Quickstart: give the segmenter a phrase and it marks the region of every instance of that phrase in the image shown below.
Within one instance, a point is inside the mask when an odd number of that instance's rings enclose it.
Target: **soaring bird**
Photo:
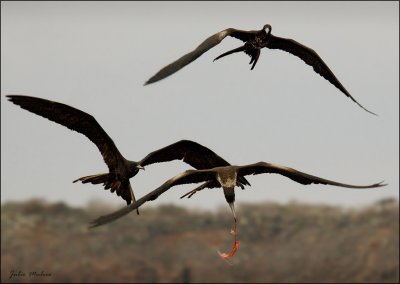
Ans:
[[[104,189],[109,189],[125,200],[129,206],[131,202],[136,200],[129,179],[137,174],[139,170],[150,164],[175,160],[182,160],[186,163],[197,169],[206,169],[218,166],[226,166],[230,164],[211,150],[195,142],[188,140],[182,140],[150,153],[141,160],[137,162],[125,159],[119,151],[113,141],[107,134],[94,117],[80,110],[64,104],[44,99],[26,96],[16,95],[7,95],[10,101],[24,109],[34,113],[82,134],[88,138],[96,145],[109,169],[108,173],[99,174],[82,177],[73,182],[79,181],[86,183],[98,184],[103,183]],[[243,189],[245,185],[250,185],[248,181],[243,177],[238,177],[237,185]]]
[[[205,40],[196,48],[160,70],[143,85],[151,84],[171,75],[196,59],[204,53],[218,44],[226,37],[229,36],[236,38],[244,42],[244,45],[224,53],[214,59],[214,61],[231,54],[242,51],[251,57],[249,64],[252,64],[251,70],[253,70],[259,58],[261,49],[265,47],[271,49],[279,49],[290,53],[300,58],[307,64],[313,67],[314,71],[326,79],[362,108],[372,114],[377,115],[366,109],[357,101],[353,98],[318,54],[312,49],[292,39],[278,37],[271,34],[272,29],[271,25],[267,24],[260,30],[255,30],[247,31],[230,28],[221,31],[209,37]]]
[[[234,189],[237,184],[237,178],[249,175],[253,175],[269,173],[273,173],[282,175],[304,185],[313,184],[322,184],[350,188],[356,188],[360,189],[380,187],[385,186],[382,182],[364,186],[341,183],[329,180],[298,171],[292,168],[270,163],[262,162],[257,163],[241,166],[224,166],[201,170],[187,170],[168,180],[159,187],[131,204],[110,214],[97,218],[91,222],[91,227],[99,226],[113,221],[121,217],[138,208],[146,202],[157,199],[160,195],[172,187],[177,185],[206,182],[205,187],[200,187],[184,195],[190,197],[198,191],[204,188],[209,188],[222,187],[225,198],[231,209],[234,220],[234,225],[231,232],[235,235],[235,244],[230,254],[223,254],[224,259],[232,256],[236,250],[239,244],[236,240],[236,226],[237,220],[234,207],[235,197],[235,193]]]

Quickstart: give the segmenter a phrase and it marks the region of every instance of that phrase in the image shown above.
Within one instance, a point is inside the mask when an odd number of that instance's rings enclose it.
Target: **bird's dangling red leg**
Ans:
[[[231,229],[230,233],[233,235],[234,235],[234,242],[233,246],[231,250],[228,254],[226,253],[222,253],[219,251],[217,251],[220,256],[225,260],[227,260],[232,257],[233,257],[240,245],[240,242],[236,240],[237,232],[237,220],[234,208],[234,203],[229,203],[230,207],[231,208],[234,220],[234,223]]]

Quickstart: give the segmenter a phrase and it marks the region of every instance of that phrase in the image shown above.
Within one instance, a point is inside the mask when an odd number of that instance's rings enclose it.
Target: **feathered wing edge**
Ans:
[[[81,181],[83,183],[89,183],[96,184],[103,183],[105,189],[110,189],[111,192],[115,192],[125,200],[129,204],[132,198],[134,201],[134,195],[129,180],[120,180],[114,175],[113,171],[117,169],[117,166],[127,162],[117,148],[113,141],[93,116],[81,110],[65,104],[49,100],[35,97],[20,95],[7,95],[6,97],[14,104],[30,112],[56,123],[85,136],[96,145],[109,169],[109,173],[100,174],[82,177],[73,182]]]
[[[79,133],[85,136],[96,145],[109,169],[112,169],[125,160],[117,148],[113,141],[93,116],[87,113],[68,105],[45,99],[35,97],[20,95],[7,95],[6,97],[13,103],[28,111],[45,118],[49,120]]]
[[[363,106],[352,96],[350,94],[337,78],[327,65],[318,54],[312,49],[292,39],[283,38],[275,36],[271,34],[269,40],[267,44],[267,48],[274,49],[279,49],[287,52],[298,57],[302,60],[308,65],[312,66],[315,72],[317,73],[328,81],[341,91],[348,97],[363,109],[368,112],[372,114],[377,116],[377,114],[367,109]]]
[[[184,55],[175,61],[171,63],[164,67],[160,70],[143,84],[146,85],[156,82],[169,76],[176,72],[182,68],[195,60],[199,57],[204,53],[218,44],[227,36],[231,34],[237,30],[229,28],[212,35],[205,40],[196,48],[192,51]]]
[[[238,167],[238,174],[245,176],[248,175],[254,175],[268,173],[273,173],[280,174],[297,182],[306,185],[314,183],[315,184],[321,184],[330,185],[349,188],[359,189],[374,188],[378,187],[387,186],[381,180],[381,182],[369,185],[354,185],[342,183],[337,182],[315,176],[287,167],[275,164],[263,162],[256,163]]]
[[[125,215],[138,208],[146,202],[154,200],[158,198],[161,194],[165,192],[170,188],[176,185],[186,184],[193,183],[206,182],[214,178],[214,172],[211,170],[187,170],[166,181],[166,182],[156,189],[129,205],[110,214],[102,216],[90,222],[90,228],[96,227],[113,221]]]

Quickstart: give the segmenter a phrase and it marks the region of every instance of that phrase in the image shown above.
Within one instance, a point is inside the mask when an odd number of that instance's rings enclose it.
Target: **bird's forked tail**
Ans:
[[[116,192],[117,195],[122,197],[126,201],[128,205],[133,201],[136,201],[131,185],[129,180],[121,181],[115,178],[115,176],[109,173],[102,173],[104,174],[99,174],[81,177],[73,181],[74,182],[81,181],[82,183],[103,184],[105,190],[110,189],[111,192]],[[137,208],[137,214],[139,214],[139,210]]]

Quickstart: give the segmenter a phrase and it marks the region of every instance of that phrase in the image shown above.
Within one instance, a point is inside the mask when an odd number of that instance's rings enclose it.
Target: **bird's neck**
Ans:
[[[218,171],[217,178],[217,179],[224,191],[225,198],[228,203],[233,203],[235,199],[235,195],[234,188],[236,185],[237,174],[235,170],[220,170],[222,171]]]
[[[232,187],[223,187],[224,195],[226,200],[229,204],[233,204],[235,200],[235,195],[234,186]]]

